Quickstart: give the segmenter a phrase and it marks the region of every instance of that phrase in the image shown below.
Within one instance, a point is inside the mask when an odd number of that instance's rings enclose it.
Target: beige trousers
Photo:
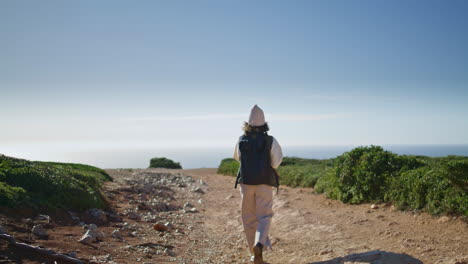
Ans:
[[[248,246],[251,252],[252,252],[254,246],[259,242],[263,245],[265,249],[272,247],[268,236],[273,214],[272,206],[273,202],[273,190],[272,186],[266,185],[252,185],[240,184],[241,202],[241,215]]]

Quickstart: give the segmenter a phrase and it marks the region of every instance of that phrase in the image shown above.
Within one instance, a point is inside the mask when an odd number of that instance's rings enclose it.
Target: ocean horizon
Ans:
[[[149,160],[154,157],[165,157],[181,163],[182,167],[186,169],[201,168],[216,168],[222,159],[232,157],[234,148],[221,147],[217,148],[194,148],[196,147],[181,149],[135,148],[111,148],[89,149],[81,149],[78,151],[51,148],[44,150],[45,149],[28,150],[23,148],[19,149],[10,148],[0,148],[0,153],[9,156],[31,160],[44,161],[51,161],[90,164],[102,168],[147,168],[149,165]],[[468,144],[446,144],[442,145],[430,144],[398,145],[380,145],[386,150],[402,155],[420,155],[434,157],[441,157],[451,155],[468,156]],[[316,146],[283,146],[283,156],[317,159],[327,159],[336,157],[361,145],[351,145],[331,146],[320,145]]]

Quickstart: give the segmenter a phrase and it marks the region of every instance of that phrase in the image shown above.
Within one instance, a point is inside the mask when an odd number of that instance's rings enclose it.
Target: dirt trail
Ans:
[[[279,193],[274,199],[274,212],[271,234],[274,245],[274,250],[266,253],[266,258],[271,264],[296,263],[312,263],[335,259],[326,263],[343,263],[344,259],[336,259],[355,253],[363,253],[363,261],[366,253],[371,255],[376,251],[389,252],[377,263],[411,263],[416,259],[426,263],[438,263],[442,264],[468,263],[468,227],[463,221],[444,218],[436,218],[426,214],[415,214],[397,211],[390,207],[381,206],[376,209],[370,209],[370,204],[358,205],[348,205],[311,193],[312,189],[282,187]],[[236,234],[243,233],[239,213],[239,191],[233,189],[234,177],[217,175],[213,169],[184,170],[187,175],[206,181],[210,189],[205,196],[205,212],[206,222],[205,227],[209,233],[217,234],[226,240],[220,242],[220,247],[230,254],[242,254],[247,258],[246,250],[239,251],[245,241]],[[390,253],[407,254],[409,257],[399,256]]]
[[[143,264],[178,263],[250,263],[240,219],[239,190],[234,188],[234,177],[217,175],[215,169],[173,170],[152,169],[116,169],[107,171],[116,181],[105,183],[104,190],[113,209],[105,212],[110,220],[98,227],[106,235],[102,241],[86,245],[78,242],[84,231],[78,222],[86,218],[81,214],[74,224],[60,224],[59,217],[52,216],[52,221],[45,226],[49,235],[47,240],[37,238],[31,235],[31,228],[36,220],[21,219],[0,213],[0,224],[19,241],[63,253],[70,253],[86,263],[139,263]],[[312,189],[281,187],[280,194],[274,196],[274,214],[271,232],[273,251],[265,251],[265,260],[272,264],[344,264],[348,263],[387,264],[468,264],[468,225],[461,220],[446,217],[438,218],[427,215],[402,212],[380,205],[375,209],[371,209],[369,204],[359,205],[348,205],[312,193]],[[50,263],[41,261],[25,259],[15,253],[9,252],[8,245],[0,241],[0,263]],[[155,224],[167,225],[168,230],[160,231],[153,229]],[[119,230],[123,238],[118,239],[111,236],[114,230]],[[140,217],[134,218],[133,211]]]

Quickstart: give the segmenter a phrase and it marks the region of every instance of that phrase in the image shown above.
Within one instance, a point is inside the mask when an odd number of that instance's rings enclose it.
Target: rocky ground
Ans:
[[[104,189],[112,208],[108,210],[90,210],[84,213],[62,212],[50,216],[44,215],[23,216],[28,212],[0,212],[0,234],[5,233],[0,241],[0,263],[80,263],[142,263],[249,263],[249,256],[245,245],[239,214],[239,191],[233,189],[234,177],[217,175],[214,169],[178,170],[148,169],[143,170],[118,169],[107,171],[116,180],[105,184]],[[434,217],[424,214],[401,212],[387,205],[348,205],[311,193],[311,189],[282,187],[279,194],[274,197],[274,215],[271,233],[274,250],[265,252],[265,260],[272,264],[297,263],[324,264],[347,263],[402,264],[422,263],[431,264],[468,264],[468,227],[465,221],[453,217]],[[16,244],[7,241],[8,237],[15,237]],[[32,247],[37,252],[27,256]]]

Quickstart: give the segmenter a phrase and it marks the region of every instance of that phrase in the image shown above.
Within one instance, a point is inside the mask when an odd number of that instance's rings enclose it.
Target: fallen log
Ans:
[[[0,239],[9,241],[9,247],[13,250],[32,257],[37,257],[41,259],[46,259],[52,261],[56,261],[57,263],[72,264],[82,264],[84,263],[80,260],[64,254],[58,253],[52,250],[44,249],[39,247],[33,246],[23,243],[18,243],[13,236],[6,234],[0,234]]]

